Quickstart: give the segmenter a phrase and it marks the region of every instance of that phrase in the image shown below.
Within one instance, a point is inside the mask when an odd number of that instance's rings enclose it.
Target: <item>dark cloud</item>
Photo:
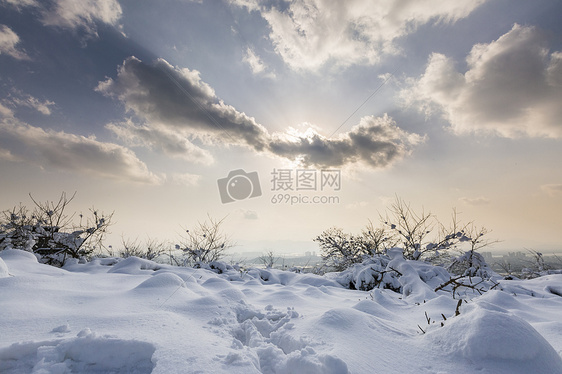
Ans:
[[[410,134],[400,129],[391,118],[386,115],[382,117],[371,116],[362,118],[360,124],[353,127],[350,131],[335,138],[327,138],[312,130],[298,137],[279,136],[270,143],[270,151],[276,155],[299,161],[305,166],[338,167],[354,163],[361,163],[374,168],[381,168],[386,166],[410,153],[413,146],[423,141],[423,137],[414,134]]]
[[[468,68],[464,73],[457,70],[454,61],[444,55],[435,53],[430,58],[424,74],[418,79],[411,81],[412,85],[402,92],[402,97],[408,102],[429,113],[435,110],[440,111],[451,124],[453,130],[458,133],[477,131],[493,133],[504,137],[527,136],[562,137],[562,105],[562,52],[549,52],[544,35],[534,27],[521,26],[516,24],[510,31],[491,43],[474,45],[466,60]]]
[[[152,126],[162,125],[177,131],[183,131],[203,135],[210,135],[222,139],[223,143],[235,144],[248,146],[258,151],[264,150],[267,143],[267,131],[252,118],[219,100],[216,96],[213,89],[201,80],[197,71],[175,68],[162,59],[158,59],[153,65],[146,64],[134,57],[130,57],[119,67],[116,79],[109,78],[98,85],[97,90],[105,95],[115,97],[125,104],[126,108],[134,113]]]
[[[186,137],[212,137],[212,144],[235,145],[248,147],[258,152],[268,153],[302,163],[307,166],[342,166],[352,163],[362,163],[375,168],[384,167],[408,154],[414,145],[422,141],[422,137],[402,131],[390,117],[366,117],[349,132],[334,138],[328,138],[311,129],[304,133],[288,137],[282,134],[271,134],[251,117],[222,102],[211,87],[202,81],[197,71],[177,68],[160,59],[150,66],[134,57],[130,57],[119,67],[116,79],[108,78],[96,87],[98,92],[117,99],[143,123],[139,124],[113,124],[109,126],[111,130],[125,138],[141,140],[148,146],[159,148],[165,153],[192,152],[186,146]],[[171,137],[172,132],[182,136]]]
[[[93,176],[153,184],[161,184],[161,178],[148,171],[147,166],[137,158],[133,152],[126,148],[116,144],[100,142],[94,138],[79,136],[62,132],[48,131],[8,118],[0,122],[0,156],[11,161],[21,161],[36,165],[42,168],[50,167],[61,170]]]
[[[240,217],[240,218],[248,220],[255,220],[259,219],[258,213],[256,211],[250,210],[245,210],[241,209],[236,212]]]

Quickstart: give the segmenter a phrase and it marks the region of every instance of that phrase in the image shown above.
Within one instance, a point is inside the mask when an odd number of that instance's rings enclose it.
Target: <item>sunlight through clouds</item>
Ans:
[[[160,59],[150,65],[130,56],[119,68],[116,79],[108,78],[98,84],[96,90],[123,103],[127,109],[143,120],[143,124],[134,125],[129,121],[120,125],[110,124],[108,128],[123,138],[145,140],[145,145],[152,146],[162,142],[154,140],[157,135],[167,134],[167,150],[161,146],[155,147],[166,153],[170,153],[169,149],[178,149],[177,155],[183,152],[187,159],[192,152],[193,146],[186,147],[185,139],[170,133],[178,133],[202,139],[209,135],[213,140],[213,144],[245,146],[257,152],[263,152],[298,162],[302,166],[338,167],[359,162],[371,168],[384,168],[408,155],[416,145],[424,141],[424,137],[400,129],[394,120],[387,115],[380,117],[365,117],[350,131],[333,138],[326,138],[310,127],[303,133],[293,132],[291,138],[279,133],[271,134],[251,117],[220,100],[210,86],[201,80],[198,72],[171,66],[167,61]]]

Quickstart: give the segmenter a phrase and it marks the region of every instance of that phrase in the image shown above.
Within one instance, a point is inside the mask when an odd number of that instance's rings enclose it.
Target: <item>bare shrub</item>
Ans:
[[[207,220],[203,222],[199,222],[192,230],[186,229],[186,235],[182,243],[177,248],[182,250],[183,254],[182,265],[187,266],[198,266],[202,264],[207,264],[221,259],[227,249],[234,245],[226,234],[224,234],[221,227],[226,217],[219,220],[215,220],[209,216]],[[176,263],[180,263],[176,259]]]
[[[140,243],[138,239],[133,240],[127,239],[122,238],[122,249],[118,252],[119,257],[125,258],[132,257],[137,257],[149,260],[155,260],[160,256],[168,252],[167,248],[168,246],[166,243],[152,238],[147,238],[143,244]]]
[[[275,256],[273,251],[268,251],[267,253],[259,257],[259,259],[266,268],[273,268],[275,264],[280,258]]]
[[[449,226],[444,225],[432,214],[423,210],[419,213],[413,210],[409,204],[397,197],[387,210],[384,216],[380,215],[381,227],[374,227],[371,220],[361,234],[357,235],[345,233],[342,229],[333,227],[325,231],[314,239],[320,246],[322,256],[326,265],[337,271],[341,271],[356,263],[360,263],[366,258],[386,253],[388,249],[395,247],[402,248],[404,258],[411,260],[425,260],[435,263],[444,264],[451,261],[451,250],[457,250],[462,254],[468,245],[469,257],[462,260],[470,267],[474,264],[472,260],[474,252],[495,242],[489,240],[484,237],[489,231],[484,228],[478,228],[471,222],[464,224],[460,223],[457,212],[454,208]]]

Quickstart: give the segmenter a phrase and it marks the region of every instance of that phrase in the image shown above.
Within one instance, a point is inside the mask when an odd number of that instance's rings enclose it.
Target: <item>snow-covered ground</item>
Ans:
[[[73,264],[61,269],[38,263],[33,254],[18,250],[5,250],[0,253],[0,373],[398,373],[562,373],[562,275],[550,275],[528,281],[502,281],[500,287],[470,298],[459,307],[449,292],[434,292],[418,279],[410,280],[410,292],[403,295],[389,290],[357,291],[344,288],[332,278],[272,270],[229,271],[219,274],[206,270],[167,266],[136,258],[122,260],[98,259],[86,264]]]

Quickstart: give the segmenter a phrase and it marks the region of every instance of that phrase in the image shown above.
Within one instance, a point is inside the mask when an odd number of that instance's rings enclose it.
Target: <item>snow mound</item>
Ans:
[[[250,268],[245,276],[259,281],[262,285],[272,285],[276,284],[283,285],[305,285],[317,287],[325,286],[332,287],[336,287],[340,288],[341,286],[337,281],[329,279],[325,277],[312,274],[302,274],[276,269],[272,269],[270,268],[266,269]]]
[[[34,374],[53,373],[124,373],[146,374],[151,373],[154,367],[152,356],[156,348],[150,343],[133,340],[125,340],[107,337],[99,337],[88,329],[84,329],[75,338],[36,342],[15,343],[6,348],[0,349],[0,372],[4,374],[30,373]]]
[[[562,360],[551,345],[528,323],[522,319],[511,314],[476,305],[467,309],[444,326],[429,332],[427,336],[432,339],[444,352],[453,357],[462,357],[470,362],[482,364],[495,373],[562,373]]]
[[[284,367],[280,368],[277,372],[281,374],[301,373],[314,374],[346,374],[349,372],[346,363],[339,358],[329,355],[318,355],[311,347],[289,355]]]
[[[25,251],[17,249],[7,249],[0,251],[0,257],[6,260],[8,259],[13,260],[24,259],[29,260],[33,262],[38,263],[37,257],[32,253]]]
[[[0,278],[4,278],[9,276],[9,273],[8,268],[6,264],[2,258],[0,258]]]
[[[147,260],[136,257],[128,257],[113,266],[108,272],[109,273],[137,274],[145,274],[147,270],[154,271],[158,270],[162,268],[162,266],[152,261]]]
[[[156,288],[160,288],[171,287],[176,288],[181,286],[185,287],[184,280],[177,275],[172,273],[158,273],[139,284],[135,289]]]

